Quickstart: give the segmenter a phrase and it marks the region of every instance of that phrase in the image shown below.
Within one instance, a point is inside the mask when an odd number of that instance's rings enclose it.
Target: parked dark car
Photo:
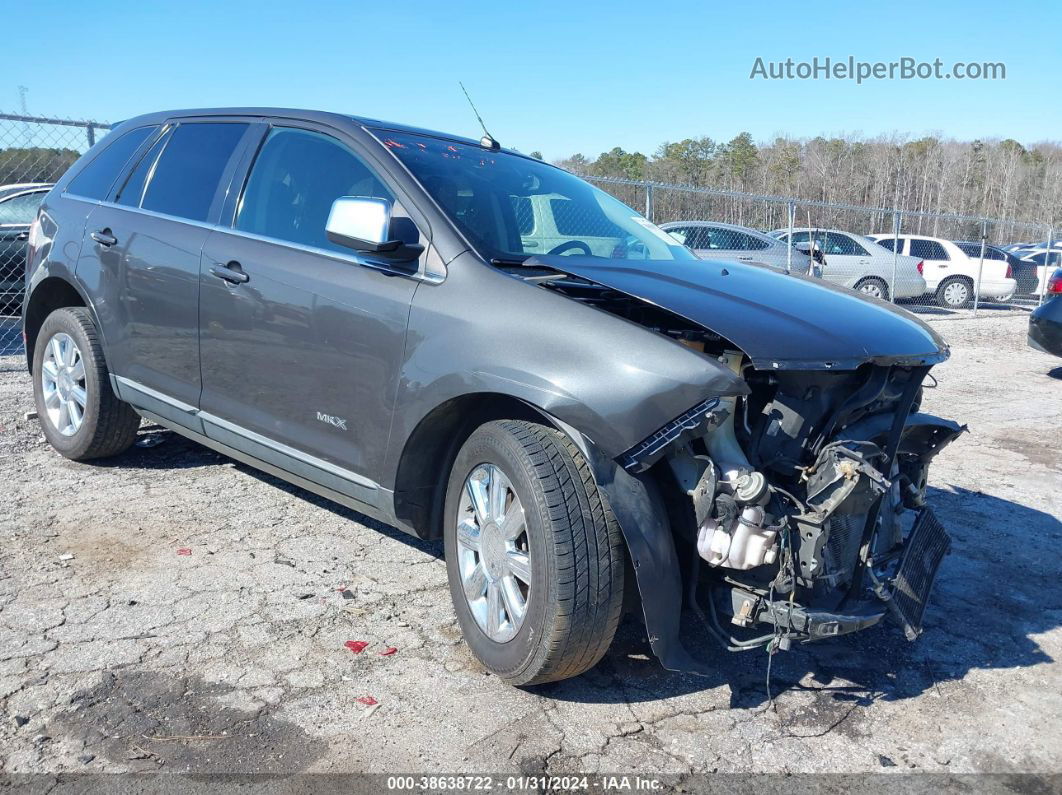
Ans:
[[[1005,261],[1009,269],[1008,276],[1016,281],[1015,295],[1029,297],[1037,294],[1038,284],[1038,273],[1036,264],[1028,261],[1023,261],[1013,253],[995,246],[985,245],[985,260]],[[955,241],[956,245],[968,256],[974,259],[979,259],[980,255],[981,245],[980,241]]]
[[[51,187],[52,183],[23,183],[0,186],[0,316],[6,315],[17,316],[22,303],[25,274],[25,251],[29,228],[41,202]]]
[[[1047,283],[1044,303],[1031,313],[1029,324],[1028,335],[1029,346],[1053,355],[1062,357],[1062,267],[1054,271]]]
[[[699,607],[707,631],[731,649],[818,639],[863,629],[891,615],[912,639],[920,632],[928,593],[950,539],[924,502],[928,461],[963,430],[956,423],[915,412],[924,376],[949,350],[932,329],[902,310],[825,283],[736,262],[702,261],[632,209],[562,169],[481,141],[336,114],[270,108],[156,113],[124,122],[73,166],[46,198],[30,235],[24,327],[40,425],[50,444],[74,461],[116,455],[133,443],[141,417],[422,538],[442,538],[456,616],[473,654],[504,681],[523,685],[575,676],[595,664],[608,648],[621,614],[625,579],[634,578],[653,651],[668,669],[704,671],[678,638],[684,601]]]

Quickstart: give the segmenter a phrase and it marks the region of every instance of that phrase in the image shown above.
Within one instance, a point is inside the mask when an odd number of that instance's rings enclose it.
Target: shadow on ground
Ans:
[[[1033,637],[1058,627],[1062,613],[1062,583],[1057,576],[1057,550],[1062,538],[1062,522],[1047,513],[994,496],[953,487],[929,490],[929,503],[954,538],[952,554],[944,561],[926,617],[924,634],[912,644],[894,624],[884,624],[845,638],[803,645],[775,655],[771,665],[771,691],[775,697],[787,691],[812,690],[839,703],[866,705],[878,700],[891,701],[916,697],[941,683],[964,678],[971,670],[1027,667],[1052,661]],[[711,660],[712,675],[702,676],[665,671],[654,658],[636,610],[625,618],[611,648],[599,665],[579,678],[537,687],[535,692],[555,700],[592,703],[621,703],[658,700],[729,685],[731,707],[752,708],[767,702],[767,653],[762,649],[731,654],[717,645],[690,615],[684,621],[683,643],[700,659]],[[171,432],[148,430],[148,434],[163,434],[158,446],[133,448],[128,452],[98,465],[149,468],[202,467],[229,462],[227,458]],[[363,524],[429,555],[442,559],[442,543],[422,540],[240,463],[240,471],[347,519]]]

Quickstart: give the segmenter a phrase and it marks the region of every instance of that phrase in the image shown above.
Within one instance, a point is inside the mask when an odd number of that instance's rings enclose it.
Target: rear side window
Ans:
[[[909,254],[924,260],[949,260],[950,258],[947,252],[939,242],[925,239],[911,238]]]
[[[141,208],[196,221],[206,221],[222,175],[248,125],[243,123],[181,123],[170,136],[155,166],[141,203]]]
[[[325,227],[333,202],[341,196],[383,198],[394,202],[394,197],[376,176],[353,152],[336,140],[318,133],[290,128],[274,128],[262,146],[249,176],[239,208],[235,226],[242,231],[313,247],[350,253],[350,249],[328,241]]]
[[[144,193],[144,189],[149,180],[154,166],[163,148],[168,141],[172,128],[157,140],[142,157],[116,196],[115,201],[119,204],[128,206],[139,207]]]
[[[155,131],[158,127],[140,127],[123,134],[103,149],[81,172],[76,175],[67,187],[68,193],[93,199],[105,199],[112,185],[128,161],[149,135]]]

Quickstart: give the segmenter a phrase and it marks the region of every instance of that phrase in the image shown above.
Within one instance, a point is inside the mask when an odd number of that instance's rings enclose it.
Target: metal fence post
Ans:
[[[893,230],[894,234],[893,245],[893,258],[891,280],[889,295],[890,302],[896,303],[896,281],[899,252],[899,236],[901,227],[902,217],[901,211],[893,209]]]
[[[787,249],[787,272],[792,272],[793,233],[793,229],[795,224],[796,206],[796,202],[790,201],[787,204],[787,215],[788,233],[787,240],[788,244]],[[814,258],[809,265],[809,276],[814,273]]]
[[[987,220],[982,220],[980,255],[977,280],[975,291],[973,311],[973,317],[977,316],[979,305],[979,297],[982,278],[984,260],[986,248],[987,232]]]
[[[1037,289],[1039,293],[1038,305],[1042,305],[1045,299],[1047,291],[1047,286],[1053,267],[1058,267],[1051,265],[1053,250],[1053,228],[1048,227],[1046,243],[1047,251],[1045,255],[1044,273],[1042,281],[1039,276],[1039,268],[1036,269],[1037,281]]]
[[[650,183],[645,183],[645,217],[652,222],[654,221],[654,198],[653,185]]]

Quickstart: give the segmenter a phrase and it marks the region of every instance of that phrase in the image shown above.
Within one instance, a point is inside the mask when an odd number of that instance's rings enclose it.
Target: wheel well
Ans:
[[[59,308],[87,305],[82,297],[70,283],[58,277],[51,277],[42,281],[34,290],[27,305],[23,321],[28,366],[32,367],[35,344],[40,329],[48,315]]]
[[[474,430],[484,423],[501,419],[520,419],[553,425],[545,414],[521,400],[508,395],[489,393],[477,393],[452,399],[438,406],[420,422],[405,444],[397,470],[394,497],[396,517],[413,528],[419,537],[431,539],[440,538],[442,534],[442,512],[446,486],[457,452]]]

